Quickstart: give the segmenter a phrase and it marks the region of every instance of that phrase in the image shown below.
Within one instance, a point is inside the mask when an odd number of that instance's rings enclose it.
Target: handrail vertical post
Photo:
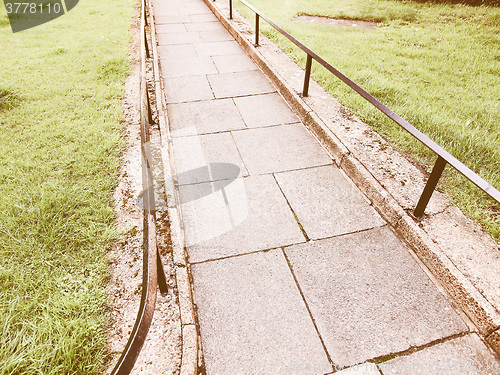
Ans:
[[[255,16],[255,46],[258,46],[259,44],[259,21],[260,17],[259,14],[256,13]]]
[[[306,68],[304,81],[303,90],[303,96],[306,97],[308,96],[309,86],[311,69],[312,65],[312,56],[308,54],[307,55]]]
[[[414,210],[413,215],[416,217],[420,217],[422,216],[429,201],[433,193],[441,175],[447,163],[445,159],[440,156],[438,157],[424,189],[420,198]]]
[[[232,19],[233,19],[233,5],[232,0],[229,0],[229,18]]]

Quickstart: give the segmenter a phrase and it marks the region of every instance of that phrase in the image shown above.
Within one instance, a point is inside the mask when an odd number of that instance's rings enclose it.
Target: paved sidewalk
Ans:
[[[219,22],[202,0],[154,0],[156,26],[174,155],[177,184],[200,329],[206,374],[328,374],[343,368],[342,374],[452,374],[498,374],[500,366],[491,352],[461,318],[403,244],[360,192],[336,166],[330,157],[289,108],[276,89]]]

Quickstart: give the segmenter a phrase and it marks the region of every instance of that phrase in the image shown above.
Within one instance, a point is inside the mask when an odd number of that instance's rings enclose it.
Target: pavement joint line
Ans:
[[[305,170],[329,166],[337,166],[333,163],[329,163],[327,164],[323,164],[311,166],[302,167],[294,169],[290,169],[272,172],[268,172],[251,175],[243,176],[239,176],[235,179],[244,179],[257,176],[271,175],[290,172]],[[174,183],[176,187],[181,186],[185,186],[196,185],[213,182],[230,180],[228,178],[222,178],[215,180],[204,181],[191,183],[178,183],[174,175]],[[246,166],[243,161],[243,165]],[[208,135],[212,133],[206,134]],[[192,135],[195,136],[197,135]],[[180,138],[182,137],[177,137]]]
[[[375,365],[380,373],[383,374],[382,371],[378,365],[399,357],[405,357],[421,351],[455,339],[469,335],[473,334],[475,333],[466,331],[428,342],[425,344],[417,346],[412,346],[404,351],[396,352],[391,353],[365,360],[361,363],[355,364],[349,366],[345,366],[341,368],[334,365],[334,372],[327,374],[332,374],[349,369],[354,369],[358,366],[364,363],[370,363]]]
[[[240,129],[230,130],[231,132],[247,130],[258,129],[263,129],[268,128],[277,127],[285,125],[303,125],[303,123],[299,121],[295,121],[291,122],[285,122],[278,124],[265,125],[248,127],[246,124],[245,122],[245,124],[247,127],[244,129]]]
[[[233,144],[235,145],[238,155],[243,165],[248,173],[248,176],[245,177],[250,177],[249,169],[245,162],[245,161],[241,153],[240,148],[239,148],[233,133],[234,132],[230,131],[231,139],[233,140]],[[245,125],[246,127],[246,122]],[[241,114],[240,115],[241,117]]]
[[[367,360],[362,363],[354,364],[356,365],[345,366],[341,368],[334,365],[334,370],[335,371],[324,374],[325,375],[332,375],[340,372],[343,371],[351,369],[354,373],[359,372],[358,366],[368,363],[373,364],[376,368],[379,374],[384,375],[379,367],[377,363],[370,361],[372,360]]]
[[[237,95],[233,95],[225,96],[225,95],[217,97],[216,95],[215,99],[226,99],[237,98],[241,98],[251,96],[247,94],[235,94]],[[270,92],[265,92],[257,94],[255,95],[268,94],[275,93],[278,91],[268,91]]]
[[[302,120],[321,140],[321,144],[326,145],[328,150],[332,151],[339,166],[373,202],[373,206],[390,225],[404,238],[404,242],[409,245],[443,285],[448,293],[466,313],[478,329],[483,339],[494,332],[498,333],[493,341],[488,341],[495,351],[500,355],[500,334],[498,330],[500,326],[500,313],[492,304],[457,267],[437,244],[432,241],[430,235],[415,223],[392,195],[373,174],[351,151],[341,139],[337,137],[325,123],[311,108],[302,96],[298,94],[267,59],[264,54],[265,49],[256,48],[250,40],[236,29],[240,27],[235,20],[228,20],[215,3],[209,0],[203,0],[207,5],[243,48],[278,88],[278,90]],[[249,23],[243,20],[239,23]]]
[[[284,257],[286,261],[291,274],[293,278],[300,295],[304,303],[308,313],[316,332],[327,357],[329,363],[334,369],[334,363],[327,349],[321,334],[317,326],[316,321],[311,311],[301,287],[293,269],[293,267],[283,247],[282,246],[281,250]]]
[[[475,333],[466,331],[435,340],[429,342],[425,344],[417,346],[413,346],[403,351],[391,353],[381,356],[372,358],[365,361],[366,362],[377,364],[383,363],[395,358],[400,357],[405,357],[428,348],[430,348],[446,342],[451,341],[455,339],[469,335],[473,334]],[[352,365],[348,367],[353,367]]]
[[[167,105],[180,104],[186,104],[202,102],[207,101],[207,99],[195,99],[197,100],[191,100],[175,102],[166,102]],[[224,98],[216,98],[214,99],[208,99],[209,100],[226,99]]]
[[[175,186],[177,187],[184,186],[193,186],[210,183],[213,182],[217,182],[230,180],[232,178],[222,178],[218,179],[211,180],[213,179],[211,179],[207,181],[196,182],[188,183],[181,183],[175,182]],[[251,176],[239,176],[235,179],[244,179],[249,177]]]
[[[265,253],[273,251],[276,251],[285,247],[287,247],[306,243],[306,241],[302,241],[304,242],[297,242],[292,244],[286,245],[281,245],[277,247],[267,248],[265,249],[255,250],[243,253],[238,254],[234,254],[217,258],[202,260],[204,261],[199,261],[189,262],[190,265],[195,265],[214,262],[222,260],[230,259],[235,258],[242,257],[254,254]]]
[[[214,64],[216,71],[217,69],[217,74],[221,74],[221,72],[215,63],[214,59],[212,58],[215,56],[209,56],[209,58],[212,62]],[[209,84],[210,86],[210,83]],[[214,96],[215,98],[215,95]]]
[[[207,81],[209,87],[213,96],[213,99],[210,100],[224,99],[228,99],[226,98],[218,98],[215,94],[214,90],[211,84],[209,79],[208,78],[209,75],[207,74],[205,74],[205,77]]]
[[[296,221],[299,226],[302,233],[306,240],[306,242],[310,242],[310,238],[305,230],[298,217],[281,187],[277,179],[276,178],[275,173],[271,173],[279,189],[287,203]],[[299,169],[300,170],[303,168]]]
[[[245,129],[249,129],[249,128],[246,122],[243,117],[243,116],[234,99],[235,98],[231,98],[231,101],[243,122],[245,126]],[[234,140],[234,135],[233,137],[233,142]],[[239,150],[237,146],[238,151],[239,153]],[[240,156],[241,158],[241,153]]]
[[[390,227],[388,223],[386,223],[379,226],[375,226],[361,229],[350,232],[347,232],[333,235],[319,238],[315,239],[312,239],[313,242],[326,240],[345,236],[353,235],[365,232],[371,231],[376,229],[383,228],[388,226]],[[282,247],[289,247],[294,245],[285,245]]]
[[[330,166],[335,164],[332,161],[331,163],[315,165],[289,169],[276,171],[271,172],[267,172],[255,174],[252,176],[255,176],[260,175],[258,176],[264,175],[277,174],[290,172],[304,170],[316,168]],[[251,176],[246,176],[249,177]]]
[[[193,137],[206,135],[219,134],[229,133],[232,131],[230,130],[219,130],[221,131],[216,131],[198,134],[193,134],[176,136],[172,136],[172,138],[177,139]],[[243,128],[242,130],[244,130]]]

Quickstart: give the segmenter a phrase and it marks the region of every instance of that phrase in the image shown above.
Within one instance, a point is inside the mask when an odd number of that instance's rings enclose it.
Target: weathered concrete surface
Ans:
[[[172,104],[167,106],[167,111],[171,126],[171,133],[172,137],[177,137],[221,132],[246,128],[244,123],[232,99],[221,99],[217,100],[201,101],[196,102]]]
[[[335,365],[348,366],[382,356],[407,350],[414,346],[419,346],[463,332],[468,329],[456,313],[389,228],[385,227],[354,234],[300,244],[284,249],[330,355]]]
[[[158,46],[158,53],[162,56],[169,58],[173,56],[176,56],[180,58],[196,57],[198,56],[196,51],[194,45],[188,44],[184,44],[180,45],[166,45]],[[163,25],[157,25],[160,26],[169,26],[172,24],[165,24]],[[177,25],[176,23],[172,25]]]
[[[167,103],[176,103],[201,100],[208,100],[214,98],[212,91],[205,76],[190,76],[186,77],[174,77],[164,78]]]
[[[245,122],[248,127],[252,128],[273,125],[279,125],[293,123],[297,123],[299,119],[286,104],[281,96],[277,93],[270,93],[272,94],[259,95],[235,98],[235,103]],[[255,64],[252,61],[252,64],[255,68]]]
[[[201,39],[205,42],[213,42],[230,41],[234,40],[234,39],[228,31],[224,29],[220,30],[217,30],[207,31],[200,33]]]
[[[328,134],[328,141],[317,135],[330,152],[330,157],[301,124],[296,123],[274,86],[242,55],[238,45],[214,24],[217,19],[198,6],[190,7],[193,1],[162,1],[175,7],[174,17],[156,16],[159,25],[164,25],[160,49],[166,53],[180,53],[185,61],[210,66],[208,56],[218,72],[185,77],[164,77],[172,133],[177,151],[185,159],[175,160],[178,180],[186,179],[178,188],[188,259],[185,263],[192,271],[207,373],[263,373],[332,373],[328,357],[337,365],[354,364],[375,358],[386,360],[391,354],[412,355],[453,340],[469,330],[388,227],[369,228],[383,224],[370,206],[374,199],[364,200],[342,175],[332,175],[332,157],[346,172],[372,179],[378,174],[369,172],[346,145],[333,133],[339,129],[322,125],[320,134]],[[204,182],[180,175],[196,165],[207,166],[223,162],[247,169],[249,177]],[[404,233],[416,232],[403,220],[406,214],[391,196],[414,181],[400,179],[385,171],[380,179],[382,185],[394,179],[399,186],[393,190],[374,188],[392,210],[383,216]],[[320,105],[313,100],[304,103],[296,93],[286,92],[281,82],[275,81],[283,97],[297,99],[289,104],[312,129],[322,119],[310,109],[316,105],[321,116],[328,116],[329,97]],[[297,220],[316,237],[330,236],[337,222],[349,221],[343,231],[356,233],[308,242]],[[357,220],[346,220],[347,211],[331,221],[325,213],[338,211],[339,203],[349,202],[360,207],[353,210]],[[366,139],[368,132],[346,129],[338,135]],[[370,151],[364,145],[360,150],[371,156],[382,154],[386,146],[381,144]],[[315,200],[313,191],[322,196],[337,194],[337,200]],[[446,203],[431,206],[431,213],[449,207]],[[308,221],[315,215],[323,216],[325,224]],[[165,75],[174,74],[176,68],[164,66]],[[291,78],[300,82],[303,73],[300,69]],[[268,73],[273,71],[259,62],[259,67]],[[490,320],[485,331],[494,326],[495,320]],[[318,94],[314,82],[310,94]],[[329,145],[330,139],[336,139],[339,144]],[[214,139],[205,147],[203,139]],[[189,292],[182,290],[184,301]],[[251,42],[244,50],[252,51]],[[351,116],[344,111],[341,119]],[[188,143],[196,139],[196,147]],[[215,179],[208,173],[207,180]]]
[[[216,22],[207,22],[193,23],[189,23],[185,24],[186,31],[191,32],[195,32],[216,31],[227,32],[225,28],[218,22],[214,21]]]
[[[332,160],[327,154],[307,131],[302,124],[292,124],[269,127],[252,129],[233,132],[234,139],[245,163],[251,175],[256,174],[268,173],[285,171],[295,169],[331,164]]]
[[[182,23],[169,23],[167,24],[162,24],[156,25],[156,31],[158,34],[165,33],[170,33],[187,32],[186,24]],[[168,57],[168,55],[164,55],[162,56]]]
[[[201,43],[202,39],[200,38],[200,34],[196,32],[170,32],[168,33],[158,33],[157,37],[159,45],[171,45],[182,44]]]
[[[212,59],[219,73],[230,73],[257,70],[257,68],[253,62],[246,54],[242,53],[237,54],[218,56],[213,55]]]
[[[163,77],[172,77],[193,76],[205,74],[212,74],[217,73],[217,69],[211,59],[205,55],[201,57],[186,57],[184,58],[176,57],[169,59],[164,59],[162,63],[162,73]]]
[[[247,72],[225,73],[226,74],[209,75],[208,78],[213,91],[216,98],[221,98],[243,96],[248,95],[268,93],[275,91],[275,89],[264,75],[258,71],[249,71]]]
[[[379,365],[384,375],[393,374],[401,375],[406,374],[416,375],[421,374],[450,374],[473,375],[496,375],[500,373],[500,364],[491,351],[490,352],[476,334],[470,334],[459,338],[427,348],[407,356],[400,357],[381,364]]]
[[[362,364],[356,365],[335,373],[337,375],[380,375],[380,373],[376,365],[377,364],[369,363],[364,363]]]
[[[478,269],[473,265],[467,266],[469,273],[464,274],[451,262],[457,247],[450,247],[423,229],[410,230],[408,225],[400,225],[403,216],[407,216],[405,211],[413,208],[426,180],[425,174],[409,162],[389,145],[384,139],[373,132],[312,80],[308,98],[302,98],[299,93],[302,89],[304,71],[294,63],[271,42],[262,36],[257,50],[253,45],[253,25],[234,12],[234,20],[229,21],[223,16],[228,14],[227,4],[222,0],[217,0],[213,3],[206,1],[225,27],[229,29],[235,38],[277,86],[290,105],[329,151],[334,159],[349,176],[370,198],[383,217],[411,244],[421,260],[428,266],[478,328],[482,335],[487,336],[493,331],[498,330],[500,305],[488,300],[478,291],[471,280],[481,279],[484,274],[471,272]],[[435,192],[426,211],[427,216],[437,215],[451,205],[439,192]],[[482,246],[474,246],[475,254],[495,253],[499,246],[489,246],[487,250]],[[475,243],[482,243],[481,238],[489,236],[479,230],[475,235]],[[497,268],[489,271],[495,280],[500,280],[500,273]],[[464,259],[457,267],[463,267],[468,260]],[[497,350],[500,354],[500,346],[496,345]],[[449,222],[449,227],[457,223]]]
[[[186,21],[186,23],[193,22],[193,23],[206,22],[217,22],[218,20],[213,14],[207,13],[205,14],[194,14],[189,17],[189,21]]]
[[[185,15],[180,16],[179,14],[164,14],[162,15],[156,15],[155,17],[155,21],[156,25],[167,24],[192,22],[192,17]]]
[[[276,174],[276,178],[290,205],[309,238],[314,239],[324,238],[342,234],[350,233],[375,227],[385,225],[385,222],[367,202],[357,188],[340,171],[335,165],[326,166],[293,171]]]
[[[199,56],[223,56],[242,53],[238,44],[233,40],[231,41],[227,41],[217,42],[198,44],[194,44],[193,47]]]
[[[274,250],[269,252],[246,255],[217,261],[193,265],[192,272],[194,280],[195,300],[197,306],[207,373],[220,375],[249,374],[291,374],[295,363],[329,363],[325,353],[281,250]],[[321,370],[310,374],[324,374]]]
[[[277,184],[271,175],[264,175],[236,180],[222,189],[206,196],[205,191],[210,188],[210,184],[201,184],[180,186],[179,191],[182,204],[182,210],[186,236],[186,243],[190,262],[197,262],[281,246],[304,242],[305,238]]]
[[[173,140],[173,148],[176,162],[177,182],[181,185],[235,178],[238,176],[247,176],[248,173],[241,159],[231,134],[227,133],[208,134],[199,136],[180,137]],[[213,166],[222,163],[231,164],[225,169],[223,165],[215,171]],[[236,175],[231,167],[231,165],[240,170]],[[216,175],[212,172],[218,172]]]

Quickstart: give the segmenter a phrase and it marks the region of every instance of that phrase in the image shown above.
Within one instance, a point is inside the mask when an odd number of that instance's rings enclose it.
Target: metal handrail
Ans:
[[[148,148],[149,142],[149,134],[148,127],[151,122],[151,110],[147,88],[146,73],[146,57],[150,54],[147,47],[146,26],[146,1],[142,0],[141,11],[141,69],[140,90],[141,94],[140,105],[140,123],[142,166],[143,200],[143,270],[141,299],[138,314],[127,344],[113,370],[112,375],[129,375],[140,353],[151,324],[155,308],[158,284],[161,293],[167,293],[166,279],[157,246],[156,233],[155,205],[153,177]]]
[[[255,46],[259,46],[259,23],[261,18],[307,54],[305,76],[302,95],[305,97],[308,96],[310,76],[313,59],[349,86],[366,100],[408,132],[432,151],[438,156],[435,164],[413,213],[414,217],[421,217],[424,213],[426,207],[441,175],[446,165],[449,164],[484,192],[500,204],[500,192],[489,183],[465,165],[434,141],[373,96],[318,55],[283,29],[259,10],[244,0],[239,1],[255,13]],[[232,19],[233,0],[229,0],[230,4],[230,19]]]

